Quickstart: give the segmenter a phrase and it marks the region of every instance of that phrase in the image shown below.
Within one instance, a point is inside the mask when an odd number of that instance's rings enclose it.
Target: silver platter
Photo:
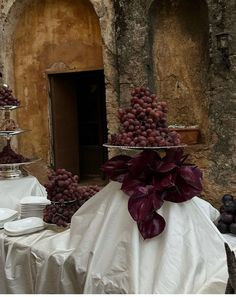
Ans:
[[[79,200],[75,199],[74,200],[66,201],[66,200],[62,203],[58,201],[51,201],[51,204],[54,204],[52,205],[57,204],[62,204],[69,205],[74,203]]]
[[[104,147],[111,148],[115,148],[123,150],[154,150],[167,149],[178,148],[187,147],[187,145],[186,144],[182,144],[174,146],[170,146],[154,147],[145,147],[129,146],[122,146],[106,144],[103,144]]]
[[[31,130],[19,129],[15,129],[17,130],[7,131],[0,131],[0,136],[6,137],[10,137],[16,135],[29,131]]]
[[[9,167],[5,170],[0,170],[0,180],[11,179],[21,178],[28,175],[25,171],[16,167],[9,168]]]
[[[25,165],[29,165],[36,162],[40,160],[40,158],[33,158],[30,160],[25,162],[17,163],[16,163],[0,164],[0,168],[16,167],[22,166]]]
[[[18,105],[2,105],[4,106],[0,106],[0,110],[12,110],[22,107]]]
[[[22,168],[22,166],[27,165],[29,165],[36,162],[40,160],[39,158],[34,158],[30,160],[30,161],[18,163],[4,164],[0,164],[0,180],[7,179],[11,179],[20,178],[28,175],[27,171]]]

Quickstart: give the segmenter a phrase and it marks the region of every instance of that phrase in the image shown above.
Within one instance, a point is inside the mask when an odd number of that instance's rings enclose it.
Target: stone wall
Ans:
[[[13,48],[14,71],[15,83],[15,91],[17,95],[21,100],[22,108],[17,111],[17,118],[22,127],[26,127],[31,130],[31,133],[26,133],[19,138],[19,147],[22,153],[29,156],[35,155],[40,156],[46,161],[49,160],[50,143],[49,138],[51,126],[49,119],[49,110],[50,102],[49,98],[48,79],[47,75],[52,73],[103,69],[102,44],[99,22],[91,4],[83,0],[78,0],[77,6],[73,0],[42,0],[41,2],[33,1],[27,8],[22,15],[13,36],[14,41]]]
[[[106,83],[107,116],[109,133],[116,132],[118,125],[116,113],[118,106],[127,105],[130,91],[136,85],[148,85],[157,92],[160,97],[167,100],[170,106],[170,114],[169,118],[172,122],[191,124],[196,123],[200,125],[203,138],[198,145],[186,148],[186,152],[190,154],[190,158],[204,171],[204,189],[203,196],[217,206],[221,195],[227,192],[236,195],[236,155],[235,150],[236,142],[235,138],[236,130],[236,51],[236,5],[234,0],[187,0],[161,0],[90,0],[99,19],[102,39],[103,59]],[[11,43],[17,23],[32,1],[28,0],[0,0],[1,13],[0,18],[0,67],[7,82],[15,88],[14,71],[12,57],[13,49]],[[229,31],[229,56],[230,66],[225,63],[221,52],[217,49],[216,34],[222,31]],[[168,5],[170,9],[166,12]],[[200,22],[197,16],[201,17]]]

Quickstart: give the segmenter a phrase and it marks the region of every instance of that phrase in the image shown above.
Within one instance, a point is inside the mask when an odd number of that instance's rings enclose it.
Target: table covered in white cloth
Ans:
[[[19,206],[19,203],[22,198],[28,196],[45,196],[47,195],[45,189],[39,182],[36,177],[32,176],[27,176],[22,178],[16,179],[0,180],[0,207],[3,208],[9,208],[13,209],[18,210]]]
[[[55,232],[51,230],[46,230],[29,235],[14,237],[8,237],[1,230],[0,239],[0,293],[68,293],[194,293],[224,293],[228,276],[224,246],[225,239],[218,231],[212,221],[218,216],[218,212],[208,203],[196,197],[189,201],[177,204],[166,201],[159,212],[165,219],[167,223],[166,228],[162,234],[152,239],[143,241],[136,224],[130,216],[127,209],[128,198],[120,189],[120,183],[111,182],[81,207],[73,217],[70,229],[63,232]],[[236,248],[236,241],[231,237],[231,248]]]

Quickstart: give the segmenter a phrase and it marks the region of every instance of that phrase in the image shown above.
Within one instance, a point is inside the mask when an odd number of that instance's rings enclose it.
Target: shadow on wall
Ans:
[[[153,2],[149,10],[151,54],[152,58],[152,65],[154,76],[154,85],[160,100],[167,101],[169,108],[169,124],[186,125],[186,126],[199,125],[202,137],[201,141],[205,142],[208,134],[208,102],[206,94],[207,82],[207,76],[209,61],[208,47],[209,35],[208,10],[206,2],[202,0],[198,1],[192,0],[178,0],[174,1],[168,0],[159,0]]]

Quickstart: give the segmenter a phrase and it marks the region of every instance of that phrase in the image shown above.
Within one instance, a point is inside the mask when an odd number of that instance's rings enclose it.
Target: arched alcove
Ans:
[[[49,86],[48,75],[55,73],[71,73],[96,70],[103,70],[102,43],[101,32],[98,18],[92,5],[89,0],[33,0],[25,6],[23,11],[16,26],[13,36],[14,43],[13,48],[13,65],[16,96],[21,99],[21,103],[24,108],[17,110],[18,121],[21,127],[31,129],[31,133],[25,133],[19,140],[19,150],[26,155],[30,156],[35,155],[39,156],[46,161],[50,161],[50,115]]]
[[[160,99],[168,102],[169,110],[169,124],[186,125],[199,125],[201,130],[202,140],[206,141],[208,130],[208,105],[206,93],[208,62],[208,37],[209,33],[208,14],[208,7],[204,0],[157,0],[152,3],[149,10],[151,51],[152,63],[154,76],[153,83]]]

